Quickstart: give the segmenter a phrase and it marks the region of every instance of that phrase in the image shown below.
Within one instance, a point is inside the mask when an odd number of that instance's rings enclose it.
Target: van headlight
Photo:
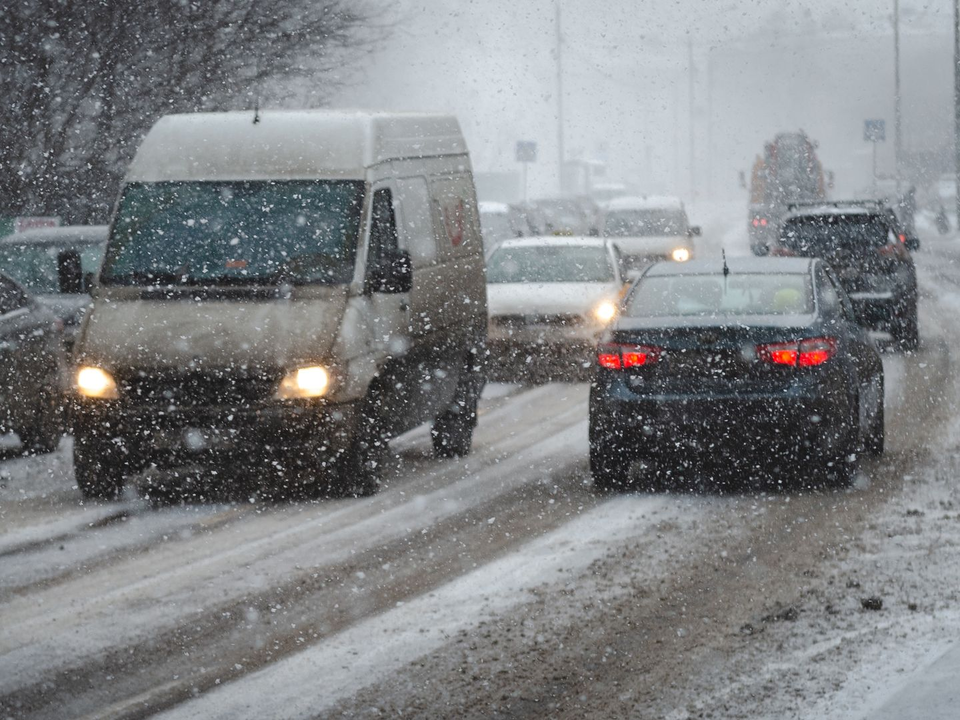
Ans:
[[[103,399],[116,399],[118,395],[116,382],[110,373],[100,368],[92,366],[80,366],[77,371],[75,381],[77,391],[85,397]]]
[[[674,261],[679,262],[685,262],[689,260],[691,256],[690,252],[687,248],[683,247],[675,248],[671,253],[671,257]]]
[[[601,323],[605,325],[609,323],[617,314],[617,306],[612,302],[608,300],[603,300],[594,307],[593,312],[594,317]]]
[[[277,392],[277,397],[281,399],[296,399],[321,397],[327,393],[330,385],[330,372],[322,366],[306,366],[290,372],[282,379]]]

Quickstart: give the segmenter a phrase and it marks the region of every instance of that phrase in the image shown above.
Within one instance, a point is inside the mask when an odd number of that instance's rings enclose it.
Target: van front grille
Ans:
[[[118,379],[123,396],[139,404],[184,407],[234,407],[241,409],[262,404],[273,396],[280,379],[278,375],[239,375],[230,371],[180,372],[149,370],[140,370]]]

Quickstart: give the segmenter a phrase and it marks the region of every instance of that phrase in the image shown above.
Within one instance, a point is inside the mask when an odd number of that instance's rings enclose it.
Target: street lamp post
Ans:
[[[956,186],[956,207],[958,224],[960,221],[960,0],[954,0],[954,91],[955,113],[955,164]]]
[[[899,0],[894,0],[894,98],[895,102],[894,115],[894,142],[895,164],[896,188],[899,202],[901,187],[902,163],[901,157],[902,151],[902,138],[901,129],[902,125],[901,102],[900,55],[900,23]]]
[[[561,19],[560,0],[555,0],[556,53],[557,99],[557,122],[558,175],[559,189],[561,196],[565,190],[564,183],[564,162],[565,158],[564,143],[563,85],[562,66],[562,38]]]

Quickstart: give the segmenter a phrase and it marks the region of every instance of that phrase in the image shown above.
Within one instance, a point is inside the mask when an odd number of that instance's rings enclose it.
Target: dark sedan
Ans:
[[[0,273],[0,431],[18,433],[24,450],[46,452],[55,450],[63,433],[61,400],[65,386],[65,360],[62,337],[62,324],[47,307],[38,302],[13,280]]]
[[[882,454],[884,439],[882,362],[873,339],[857,324],[853,308],[829,267],[817,258],[745,258],[724,262],[718,259],[653,265],[638,279],[621,304],[620,313],[598,346],[597,365],[590,396],[590,464],[596,487],[605,491],[628,486],[632,461],[667,455],[698,456],[733,463],[746,459],[753,465],[770,458],[784,460],[785,467],[816,469],[837,484],[849,483],[858,450]]]

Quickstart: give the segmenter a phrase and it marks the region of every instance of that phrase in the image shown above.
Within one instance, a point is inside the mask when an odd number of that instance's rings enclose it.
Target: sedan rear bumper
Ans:
[[[603,395],[593,390],[590,403],[590,430],[592,442],[611,443],[621,450],[637,457],[673,452],[698,452],[727,455],[762,455],[772,452],[833,454],[847,445],[850,413],[833,401],[814,395],[784,393],[739,395],[735,397],[657,396],[633,399],[616,398]]]

